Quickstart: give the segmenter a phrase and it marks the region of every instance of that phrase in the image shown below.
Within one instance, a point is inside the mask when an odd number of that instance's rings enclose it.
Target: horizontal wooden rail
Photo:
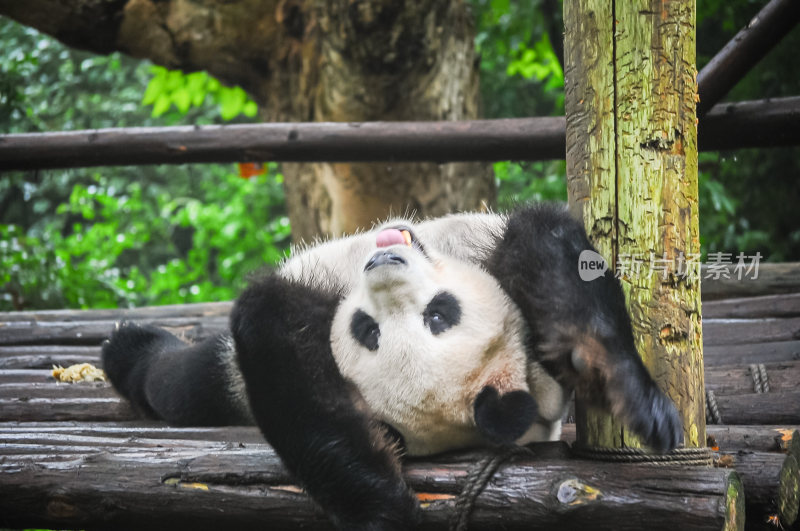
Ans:
[[[750,70],[759,61],[800,21],[800,3],[796,0],[771,0],[750,22],[747,26],[737,33],[709,62],[699,73],[697,77],[700,100],[697,106],[697,114],[701,117],[719,102]]]
[[[65,132],[0,135],[0,170],[13,170],[126,165],[264,161],[324,162],[391,161],[397,162],[426,161],[436,162],[517,160],[524,161],[563,159],[565,155],[565,120],[562,116],[529,118],[442,122],[293,123],[276,123],[218,126],[192,126],[153,128],[127,128]],[[800,145],[800,96],[754,102],[718,105],[700,122],[699,140],[701,149],[716,150],[777,145]]]
[[[0,169],[19,169],[201,162],[291,161],[296,162],[419,161],[445,162],[454,161],[536,160],[563,159],[565,155],[565,121],[563,117],[442,122],[289,123],[275,123],[217,126],[114,129],[0,136]]]
[[[698,134],[698,146],[701,151],[713,151],[733,149],[745,147],[757,148],[800,145],[800,97],[788,97],[764,100],[717,104],[705,117],[700,118]]]

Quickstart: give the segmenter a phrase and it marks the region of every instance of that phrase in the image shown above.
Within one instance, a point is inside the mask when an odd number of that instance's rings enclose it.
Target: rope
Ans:
[[[455,503],[455,511],[450,520],[449,531],[466,531],[471,513],[478,496],[485,488],[501,464],[512,457],[524,455],[532,456],[533,452],[528,448],[520,446],[498,447],[495,454],[487,456],[478,461],[468,472],[465,484]]]
[[[769,393],[769,386],[767,373],[764,364],[751,364],[749,367],[754,386],[754,391],[757,393]]]
[[[714,391],[712,390],[706,390],[706,415],[707,423],[712,424],[717,424],[721,425],[723,423],[718,407]]]
[[[711,449],[707,448],[678,448],[666,454],[652,454],[638,448],[612,448],[588,446],[583,446],[575,444],[572,448],[573,453],[578,456],[590,459],[611,462],[639,463],[662,466],[673,465],[700,466],[711,466],[713,462]]]

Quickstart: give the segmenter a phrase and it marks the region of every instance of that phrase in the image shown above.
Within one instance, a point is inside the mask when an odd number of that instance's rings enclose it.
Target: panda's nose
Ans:
[[[376,253],[371,257],[365,266],[364,270],[367,271],[371,270],[379,266],[386,265],[401,265],[407,263],[405,259],[391,251],[385,250]]]

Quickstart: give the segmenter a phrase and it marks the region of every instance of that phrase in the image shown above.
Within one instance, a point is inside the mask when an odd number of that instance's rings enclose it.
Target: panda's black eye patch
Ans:
[[[353,315],[351,322],[350,329],[352,336],[362,345],[370,351],[376,351],[379,345],[380,329],[378,323],[368,314],[361,310],[357,310]]]
[[[461,316],[461,309],[458,300],[451,294],[447,292],[441,292],[435,296],[428,304],[423,313],[423,321],[426,327],[428,327],[433,335],[437,335],[442,333],[450,328],[459,324]]]

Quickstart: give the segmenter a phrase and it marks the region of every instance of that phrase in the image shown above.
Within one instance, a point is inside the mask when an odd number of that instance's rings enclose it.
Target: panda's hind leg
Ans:
[[[530,327],[531,350],[544,368],[567,388],[575,387],[592,396],[596,403],[609,409],[656,450],[667,451],[678,445],[682,437],[681,420],[672,402],[660,391],[643,364],[637,352],[621,286],[610,270],[592,280],[582,280],[579,269],[579,256],[583,250],[594,250],[580,222],[572,218],[564,207],[545,204],[519,210],[510,216],[506,230],[487,263],[487,267],[519,307]]]
[[[238,372],[231,337],[221,334],[194,344],[188,344],[167,331],[151,325],[123,322],[118,325],[102,348],[103,367],[114,387],[140,411],[150,417],[164,420],[174,425],[219,425],[252,424],[244,392],[237,389]]]
[[[170,333],[151,325],[142,325],[129,321],[117,323],[109,339],[104,342],[102,348],[102,364],[105,372],[115,389],[133,404],[136,408],[149,417],[158,418],[158,414],[152,408],[147,400],[145,391],[147,374],[154,357],[164,350],[172,350],[184,347],[184,343]]]

